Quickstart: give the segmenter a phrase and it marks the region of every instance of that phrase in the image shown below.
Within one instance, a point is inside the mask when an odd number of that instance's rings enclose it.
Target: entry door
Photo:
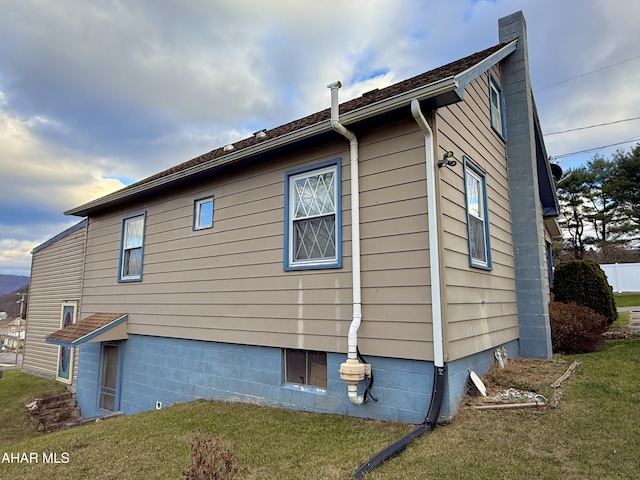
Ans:
[[[104,343],[102,347],[102,364],[101,379],[99,401],[99,407],[104,410],[115,411],[119,410],[119,375],[121,343]]]

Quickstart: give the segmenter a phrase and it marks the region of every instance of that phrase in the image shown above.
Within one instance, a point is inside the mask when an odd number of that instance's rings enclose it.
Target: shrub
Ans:
[[[607,318],[587,307],[573,303],[551,302],[549,306],[552,348],[554,353],[563,353],[572,354],[593,352],[603,344],[603,333],[607,327]]]
[[[608,283],[604,272],[597,263],[591,260],[572,260],[558,265],[555,269],[553,291],[555,301],[567,303],[572,302],[591,308],[606,318],[608,324],[612,324],[618,317],[612,289]]]
[[[221,439],[216,437],[212,437],[204,433],[199,429],[197,433],[192,436],[190,442],[192,461],[190,467],[182,473],[184,480],[234,480],[239,472],[244,469],[237,466],[234,456],[230,449],[224,446]]]

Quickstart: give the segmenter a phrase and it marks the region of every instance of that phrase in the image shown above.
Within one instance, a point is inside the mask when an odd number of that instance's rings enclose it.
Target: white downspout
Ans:
[[[349,400],[356,405],[364,404],[364,396],[357,393],[357,385],[363,378],[371,376],[370,365],[359,363],[357,353],[357,333],[362,319],[361,304],[361,278],[360,255],[359,184],[358,159],[358,141],[355,135],[340,123],[339,118],[338,89],[343,85],[338,81],[327,86],[331,91],[331,125],[334,130],[349,140],[350,144],[350,170],[351,204],[352,281],[353,297],[353,318],[349,328],[348,337],[348,348],[347,361],[340,366],[341,379],[347,381]]]
[[[438,239],[438,221],[436,195],[436,189],[433,133],[420,108],[418,99],[412,99],[411,104],[411,111],[413,116],[424,135],[425,141],[425,157],[427,190],[428,226],[430,267],[432,324],[433,335],[434,363],[435,367],[444,367],[443,327],[441,298],[439,244]]]

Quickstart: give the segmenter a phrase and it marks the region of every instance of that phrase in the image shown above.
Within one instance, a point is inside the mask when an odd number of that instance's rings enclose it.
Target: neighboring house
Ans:
[[[18,317],[13,320],[2,322],[4,323],[0,328],[0,337],[2,337],[2,345],[9,348],[15,348],[24,343],[25,337],[25,321]]]
[[[518,12],[499,21],[499,44],[434,70],[338,105],[338,83],[330,85],[333,107],[210,152],[65,213],[88,218],[79,322],[46,336],[50,344],[79,348],[76,396],[84,417],[117,410],[129,414],[199,398],[232,400],[406,422],[423,421],[437,380],[443,397],[441,420],[455,414],[471,369],[482,375],[494,360],[495,348],[504,347],[509,355],[550,359],[548,245],[559,232],[555,219],[559,210],[530,85],[524,17]],[[37,272],[33,271],[31,301],[33,306]]]
[[[33,249],[32,253],[31,280],[29,290],[27,312],[27,333],[22,368],[24,372],[57,379],[68,384],[73,384],[76,363],[73,348],[52,345],[45,342],[45,337],[63,327],[76,321],[78,309],[80,303],[85,256],[85,245],[87,220],[83,220]]]

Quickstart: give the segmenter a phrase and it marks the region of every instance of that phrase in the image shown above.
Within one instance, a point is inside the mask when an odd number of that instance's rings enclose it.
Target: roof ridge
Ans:
[[[476,63],[481,58],[489,55],[511,42],[500,43],[457,60],[413,76],[377,90],[369,92],[366,96],[360,96],[340,104],[340,113],[346,113],[355,109],[392,96],[390,93],[399,93],[410,90],[409,86],[414,86],[418,83],[425,84],[427,79],[431,82],[447,77],[451,70],[456,70],[464,71],[469,64]],[[273,128],[264,130],[267,135],[262,140],[275,138],[289,131],[318,123],[324,120],[330,120],[330,108],[327,108]],[[133,183],[124,189],[131,188],[188,168],[195,165],[217,158],[225,153],[223,145],[215,149]],[[253,136],[233,142],[235,152],[261,141]],[[299,128],[288,128],[294,125]],[[274,137],[273,132],[278,132]]]

